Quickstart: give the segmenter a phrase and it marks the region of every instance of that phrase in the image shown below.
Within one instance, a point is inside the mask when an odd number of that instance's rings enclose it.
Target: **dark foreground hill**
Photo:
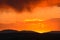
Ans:
[[[0,40],[60,40],[60,32],[59,31],[55,31],[54,33],[54,31],[46,33],[43,33],[43,34],[31,31],[22,31],[10,30],[2,30],[4,31],[0,31]]]

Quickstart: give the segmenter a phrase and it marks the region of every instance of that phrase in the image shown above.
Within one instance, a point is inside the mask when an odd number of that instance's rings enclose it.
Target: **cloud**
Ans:
[[[59,0],[53,1],[55,0],[0,0],[0,8],[2,8],[4,9],[5,7],[6,6],[10,7],[19,12],[21,12],[25,10],[29,11],[30,12],[31,12],[33,7],[37,6],[38,4],[42,4],[38,6],[40,7],[41,6],[45,6],[43,5],[51,7],[52,6],[56,6],[60,7],[60,4]],[[0,9],[0,10],[1,10],[2,9]],[[3,8],[3,7],[4,7],[4,8]]]
[[[51,28],[51,30],[56,31],[60,31],[60,18],[54,18],[44,21],[47,26]]]
[[[60,3],[58,3],[57,6],[60,7]]]
[[[25,9],[29,11],[31,10],[31,6],[29,5],[36,5],[36,4],[41,2],[43,0],[0,0],[0,6],[5,5],[10,6],[16,10],[19,11],[23,11]]]

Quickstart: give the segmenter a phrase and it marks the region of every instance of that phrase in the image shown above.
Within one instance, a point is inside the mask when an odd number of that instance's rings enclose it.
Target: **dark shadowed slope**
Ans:
[[[60,31],[50,31],[52,32],[45,33],[42,35],[42,39],[45,40],[60,40]]]

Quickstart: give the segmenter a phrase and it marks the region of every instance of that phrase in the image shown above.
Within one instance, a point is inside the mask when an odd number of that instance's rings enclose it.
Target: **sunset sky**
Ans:
[[[60,7],[57,6],[58,3],[60,3],[60,1],[58,1],[56,0],[54,1],[54,0],[50,2],[49,2],[49,0],[48,0],[48,2],[47,1],[43,1],[41,3],[37,3],[37,5],[34,4],[34,6],[33,5],[30,5],[31,8],[31,12],[30,9],[28,8],[29,11],[27,11],[27,9],[24,9],[22,12],[21,11],[19,12],[19,11],[17,11],[17,9],[15,9],[10,6],[7,5],[3,5],[0,11],[0,24],[5,24],[8,25],[8,26],[5,27],[3,26],[3,27],[1,27],[1,31],[2,29],[9,29],[10,28],[10,29],[17,29],[17,30],[22,30],[23,29],[23,30],[33,30],[33,31],[37,31],[37,32],[52,31],[52,30],[55,30],[55,31],[58,30],[59,27],[56,26],[57,25],[56,22],[47,22],[46,20],[52,19],[52,18],[60,18]],[[31,20],[34,21],[34,23],[30,23],[28,22],[29,19],[31,21]],[[13,26],[7,24],[13,24]],[[39,20],[41,21],[39,25]],[[50,26],[50,24],[52,24],[52,26]],[[20,6],[23,5],[22,3]],[[34,18],[35,20],[33,20]],[[38,22],[36,23],[36,21]],[[49,29],[49,27],[51,28]],[[40,24],[42,24],[40,25]],[[47,25],[49,25],[47,26]],[[50,3],[51,3],[51,4]],[[16,5],[17,6],[17,5]],[[26,21],[27,20],[27,21]],[[45,22],[46,21],[46,22]],[[59,21],[60,22],[60,21]],[[42,25],[42,26],[41,26]],[[41,26],[41,27],[40,27]],[[43,27],[43,28],[42,28]]]

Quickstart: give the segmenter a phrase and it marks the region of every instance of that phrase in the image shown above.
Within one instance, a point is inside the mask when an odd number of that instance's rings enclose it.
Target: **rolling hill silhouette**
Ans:
[[[43,34],[32,31],[24,31],[26,30],[22,31],[10,30],[2,30],[4,31],[0,31],[0,40],[60,40],[60,31],[53,31],[46,33],[41,33]]]
[[[0,40],[14,40],[12,39],[17,40],[35,40],[33,39],[37,40],[41,39],[39,38],[40,36],[38,35],[40,34],[32,31],[21,31],[9,30],[2,30],[4,31],[0,31]]]
[[[0,33],[17,33],[19,31],[15,30],[13,30],[7,29],[9,30],[4,30],[0,31]]]

